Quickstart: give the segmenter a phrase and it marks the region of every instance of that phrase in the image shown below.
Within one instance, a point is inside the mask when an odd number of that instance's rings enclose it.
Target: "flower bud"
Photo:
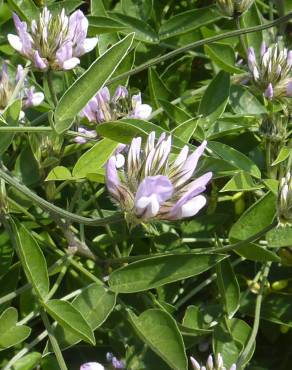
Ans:
[[[217,4],[217,5],[222,13],[226,16],[231,17],[236,17],[241,16],[244,12],[248,10],[251,5],[253,4],[254,0],[216,0]]]
[[[220,353],[217,356],[216,364],[215,365],[213,359],[212,355],[209,355],[206,366],[200,366],[200,365],[196,360],[194,357],[190,357],[191,363],[194,370],[226,370],[223,363],[223,359]],[[230,368],[230,370],[236,370],[236,364],[233,364]]]
[[[278,195],[278,205],[277,209],[278,213],[278,218],[280,225],[292,225],[292,180],[290,171],[288,171],[285,177],[282,178],[280,183]]]

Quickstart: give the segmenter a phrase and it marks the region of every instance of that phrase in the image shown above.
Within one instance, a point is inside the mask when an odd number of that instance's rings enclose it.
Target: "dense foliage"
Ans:
[[[153,370],[222,369],[291,370],[292,312],[292,232],[291,125],[292,67],[291,34],[292,0],[94,0],[90,1],[70,0],[0,0],[0,334],[0,369],[29,370],[100,370],[104,369]]]

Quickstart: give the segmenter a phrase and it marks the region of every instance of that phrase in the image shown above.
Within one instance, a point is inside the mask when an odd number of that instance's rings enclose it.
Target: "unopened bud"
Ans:
[[[244,12],[248,10],[251,5],[253,4],[254,0],[216,0],[217,4],[222,13],[226,16],[231,17],[236,17],[241,16]]]

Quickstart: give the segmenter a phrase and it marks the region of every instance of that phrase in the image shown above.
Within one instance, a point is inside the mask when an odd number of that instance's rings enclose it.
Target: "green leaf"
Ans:
[[[25,185],[33,185],[37,183],[40,179],[40,171],[39,164],[35,157],[29,144],[26,144],[22,149],[16,161],[15,168],[15,170],[18,176]]]
[[[172,254],[155,257],[150,257],[146,259],[135,262],[116,270],[110,275],[109,282],[110,289],[118,293],[132,293],[147,290],[197,275],[209,269],[226,257],[225,256],[219,255],[200,255],[192,253],[187,253],[183,254]]]
[[[210,329],[207,329],[207,326],[204,320],[204,314],[200,308],[192,305],[187,307],[183,320],[183,326],[190,329],[197,330],[201,335],[204,331],[206,333],[205,334],[211,331]]]
[[[73,118],[84,108],[87,103],[106,82],[111,77],[115,70],[127,54],[133,42],[133,34],[130,34],[109,49],[101,56],[83,73],[81,77],[76,80],[64,94],[58,103],[54,115],[56,133],[61,133],[69,129],[73,122]]]
[[[246,155],[227,145],[222,143],[213,141],[208,141],[208,148],[212,150],[216,155],[230,163],[233,166],[248,173],[257,178],[261,178],[261,173],[259,169],[253,161],[249,159]]]
[[[19,124],[19,117],[21,109],[21,102],[20,100],[16,100],[15,102],[8,107],[7,107],[3,113],[3,118],[9,126],[18,126]],[[15,134],[13,133],[1,133],[0,138],[0,155],[1,155],[7,150],[11,143],[13,139]]]
[[[229,260],[225,259],[216,265],[217,279],[219,290],[222,300],[224,304],[225,310],[229,318],[232,318],[238,309],[239,305],[240,297],[240,291],[236,276],[232,267]]]
[[[289,156],[291,152],[291,148],[284,146],[280,149],[280,151],[277,157],[273,163],[272,162],[272,166],[274,166],[286,160]]]
[[[37,352],[32,352],[27,355],[17,360],[13,366],[13,370],[32,370],[36,369],[39,364],[42,357],[41,353]],[[53,370],[55,369],[50,369]]]
[[[106,162],[113,153],[117,146],[117,142],[110,140],[105,138],[105,139],[100,140],[90,149],[83,154],[78,160],[74,167],[72,172],[74,177],[79,178],[84,178],[88,173],[93,173],[101,168]]]
[[[258,10],[256,4],[254,3],[247,12],[244,13],[242,17],[240,17],[241,24],[242,28],[246,28],[261,25],[262,23],[262,16],[260,15]],[[256,54],[259,54],[260,52],[261,43],[263,42],[263,32],[261,31],[256,31],[258,32],[254,32],[247,34],[244,36],[246,40],[248,47],[253,47],[255,51]]]
[[[160,99],[159,97],[158,101],[161,106],[170,119],[172,120],[177,124],[181,124],[188,120],[192,119],[192,116],[186,112],[182,109],[171,103],[163,99]]]
[[[83,4],[83,1],[81,0],[62,0],[48,5],[47,7],[50,11],[55,12],[59,12],[59,13],[63,10],[61,9],[65,9],[66,13],[66,14],[70,14],[72,12],[81,5]]]
[[[126,29],[127,27],[117,20],[104,16],[88,16],[89,26],[89,35],[93,35],[107,33],[113,33],[121,31]]]
[[[214,22],[222,17],[216,7],[205,7],[205,8],[187,11],[176,15],[170,18],[170,19],[163,23],[159,31],[160,40],[164,40],[172,37],[181,35],[189,32],[199,28],[203,26]]]
[[[238,240],[244,240],[253,235],[259,232],[272,223],[276,212],[276,198],[274,194],[269,192],[261,198],[249,208],[245,211],[236,223],[234,223],[229,233],[229,239]]]
[[[14,251],[11,245],[9,236],[8,236],[7,232],[3,231],[0,235],[0,276],[4,275],[8,270],[11,264],[14,252]]]
[[[148,81],[149,91],[152,103],[152,107],[156,109],[160,107],[160,99],[165,100],[167,100],[166,101],[170,99],[172,94],[171,93],[168,89],[155,69],[151,68],[150,68],[148,72]]]
[[[104,0],[92,0],[90,1],[91,9],[91,13],[92,15],[96,15],[107,16],[107,13],[104,6],[103,1]]]
[[[80,312],[89,325],[93,331],[102,325],[107,318],[113,310],[115,306],[116,302],[116,295],[108,290],[103,286],[95,283],[90,285],[79,294],[72,302],[72,306]],[[59,326],[57,326],[54,331],[54,333],[59,343],[62,348],[66,348],[75,344],[80,341],[80,337],[72,332],[65,329]]]
[[[25,226],[17,222],[16,223],[12,222],[12,227],[13,227],[16,240],[17,248],[21,263],[28,280],[32,285],[35,291],[40,297],[44,299],[47,295],[49,291],[49,281],[47,268],[46,261],[41,249],[36,241],[31,234],[25,227]]]
[[[220,191],[221,192],[231,191],[232,192],[247,191],[251,191],[255,190],[260,189],[264,186],[262,185],[256,185],[253,179],[250,174],[243,171],[240,171],[240,172],[234,175],[228,182]]]
[[[164,311],[157,309],[150,309],[145,311],[138,317],[129,311],[130,321],[141,338],[149,347],[169,365],[171,369],[187,370],[187,359],[183,341],[176,322],[169,314]]]
[[[51,170],[45,180],[46,181],[60,181],[69,180],[73,179],[73,178],[70,171],[65,167],[63,166],[56,166]]]
[[[287,226],[282,227],[278,227],[272,230],[267,233],[266,238],[269,247],[278,248],[283,247],[287,247],[291,246],[292,238],[292,227],[287,225]]]
[[[118,21],[128,28],[128,32],[134,32],[135,38],[136,39],[146,43],[158,43],[159,41],[158,35],[156,33],[149,24],[140,19],[135,18],[121,13],[113,12],[109,12],[109,15],[114,19]]]
[[[221,71],[215,77],[211,82],[207,88],[202,98],[199,108],[199,114],[203,115],[204,117],[208,117],[209,121],[213,121],[219,118],[224,112],[229,99],[230,89],[230,76],[227,72]]]
[[[230,92],[230,104],[234,112],[238,114],[249,115],[259,115],[263,114],[267,112],[265,108],[255,96],[245,87],[237,85],[232,85]]]
[[[42,304],[45,309],[53,319],[57,321],[61,326],[75,334],[81,339],[91,344],[95,345],[95,338],[92,330],[88,323],[82,315],[71,303],[55,299]]]
[[[4,311],[0,317],[0,351],[6,349],[24,341],[31,333],[31,329],[26,326],[17,325],[18,313],[16,309],[11,307]]]
[[[195,135],[196,130],[198,126],[198,119],[194,118],[191,118],[189,119],[178,126],[174,129],[172,130],[172,134],[179,138],[183,141],[187,143],[188,143],[191,138]]]
[[[236,58],[235,57],[235,52],[233,48],[231,46],[217,43],[212,43],[214,44],[204,46],[205,52],[215,64],[223,70],[229,73],[244,73],[242,72],[244,71],[239,68],[235,67]]]
[[[26,21],[30,23],[32,19],[37,19],[39,15],[39,11],[33,0],[8,0],[8,3],[13,10],[20,15],[21,18]]]
[[[253,243],[248,244],[235,249],[234,252],[243,257],[249,260],[259,262],[279,262],[282,260],[276,254],[269,250],[263,247]]]

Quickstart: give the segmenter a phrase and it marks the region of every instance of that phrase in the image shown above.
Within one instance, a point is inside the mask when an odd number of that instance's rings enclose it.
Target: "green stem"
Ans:
[[[55,355],[60,368],[60,370],[68,370],[67,366],[65,362],[60,348],[57,340],[55,336],[50,323],[48,317],[46,313],[42,308],[41,310],[41,316],[45,326],[48,333],[49,338]]]
[[[292,18],[292,11],[285,16],[279,18],[271,22],[257,26],[225,33],[194,42],[182,47],[172,51],[157,58],[150,59],[148,62],[144,63],[137,67],[131,70],[121,74],[111,79],[107,83],[107,85],[136,74],[152,66],[165,61],[185,52],[198,47],[216,42],[225,39],[235,37],[249,33],[261,31],[275,26],[288,21]]]
[[[53,72],[49,69],[46,74],[47,81],[49,90],[50,92],[51,98],[55,107],[58,103],[58,101],[55,92],[53,84],[52,73]]]
[[[239,39],[243,50],[245,54],[246,57],[247,55],[247,48],[244,36],[243,34],[239,34]],[[240,18],[238,15],[235,19],[237,30],[241,31]]]
[[[119,213],[112,216],[106,217],[102,219],[98,217],[99,218],[89,218],[77,215],[64,210],[63,209],[52,204],[31,191],[31,190],[10,175],[8,171],[0,168],[0,178],[4,179],[5,182],[14,187],[33,201],[46,211],[54,213],[59,216],[71,221],[91,226],[102,226],[107,224],[120,222],[124,219],[123,214]]]
[[[241,368],[244,364],[255,342],[257,335],[259,327],[260,319],[261,308],[263,299],[263,295],[266,281],[270,270],[271,264],[271,262],[267,262],[263,267],[262,279],[261,284],[260,290],[256,300],[255,313],[254,322],[251,334],[246,346],[238,361],[237,365],[238,369],[242,369]]]
[[[60,286],[63,279],[67,271],[68,267],[70,263],[70,259],[74,256],[69,256],[65,261],[64,265],[63,265],[57,278],[53,286],[46,297],[46,301],[50,300],[54,295]]]

